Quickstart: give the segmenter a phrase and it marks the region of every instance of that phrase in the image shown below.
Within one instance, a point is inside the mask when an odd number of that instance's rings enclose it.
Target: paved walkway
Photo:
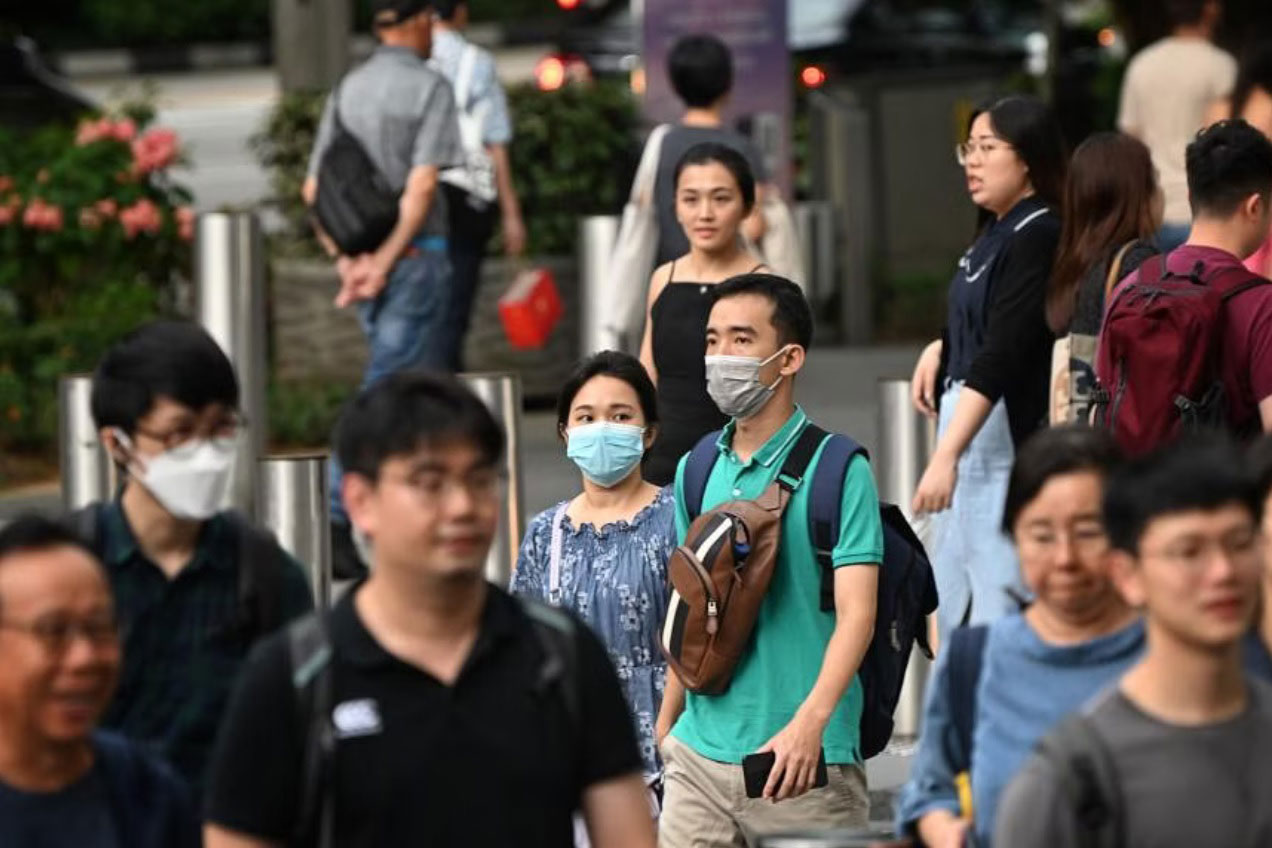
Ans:
[[[908,378],[920,348],[916,347],[814,349],[797,384],[797,396],[814,420],[825,428],[851,435],[870,450],[877,444],[878,432],[876,389],[879,379]],[[523,442],[526,447],[523,464],[528,519],[533,515],[580,491],[580,475],[564,454],[556,434],[555,412],[530,412],[523,417]],[[867,770],[874,804],[874,818],[880,822],[890,816],[891,798],[908,773],[910,755],[903,747],[897,753],[886,753],[869,761]],[[0,523],[20,511],[30,509],[52,512],[59,508],[59,492],[55,483],[0,495]]]

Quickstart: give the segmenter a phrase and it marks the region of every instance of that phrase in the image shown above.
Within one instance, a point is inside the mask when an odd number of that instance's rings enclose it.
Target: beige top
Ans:
[[[1142,50],[1130,62],[1124,79],[1118,123],[1119,128],[1142,139],[1150,149],[1166,200],[1164,220],[1169,224],[1187,224],[1190,220],[1184,150],[1200,128],[1207,109],[1214,101],[1231,94],[1237,71],[1236,62],[1230,55],[1202,38],[1181,38],[1172,36],[1165,38]]]

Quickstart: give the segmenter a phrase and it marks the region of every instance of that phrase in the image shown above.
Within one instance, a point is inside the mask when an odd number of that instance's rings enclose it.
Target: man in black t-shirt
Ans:
[[[311,665],[290,660],[297,630],[264,643],[242,675],[219,738],[207,807],[207,848],[326,844],[341,846],[570,846],[573,811],[581,810],[596,848],[654,848],[654,833],[631,721],[607,653],[586,627],[545,608],[524,606],[483,579],[483,566],[497,526],[503,434],[483,403],[451,377],[405,372],[386,377],[353,401],[337,430],[337,446],[345,472],[342,495],[352,521],[373,542],[371,575],[321,620],[331,659],[312,654],[329,689],[328,710],[316,710],[334,737],[318,792],[306,778],[305,757],[318,749],[292,675]],[[543,619],[555,615],[558,644],[544,637]],[[325,798],[310,817],[301,814],[312,798]],[[331,814],[326,840],[319,837],[324,812]]]

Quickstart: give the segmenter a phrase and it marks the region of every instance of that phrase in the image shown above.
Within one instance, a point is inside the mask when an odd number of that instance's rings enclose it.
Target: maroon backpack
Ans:
[[[1190,430],[1213,427],[1224,428],[1241,422],[1230,422],[1220,372],[1225,304],[1247,290],[1270,282],[1239,266],[1225,266],[1203,279],[1204,264],[1199,261],[1187,275],[1170,272],[1166,256],[1156,256],[1142,264],[1134,279],[1115,289],[1101,328],[1096,359],[1097,386],[1092,423],[1109,429],[1127,454],[1140,455]]]

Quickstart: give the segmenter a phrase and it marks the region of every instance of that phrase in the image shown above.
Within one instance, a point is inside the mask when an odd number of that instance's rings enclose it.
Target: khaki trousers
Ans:
[[[759,836],[774,832],[807,829],[863,828],[868,825],[869,805],[864,767],[857,765],[828,765],[829,782],[826,787],[814,789],[799,797],[778,802],[746,797],[742,766],[717,762],[703,757],[672,736],[667,736],[661,749],[664,765],[664,803],[659,826],[659,848],[739,848],[756,845]]]

